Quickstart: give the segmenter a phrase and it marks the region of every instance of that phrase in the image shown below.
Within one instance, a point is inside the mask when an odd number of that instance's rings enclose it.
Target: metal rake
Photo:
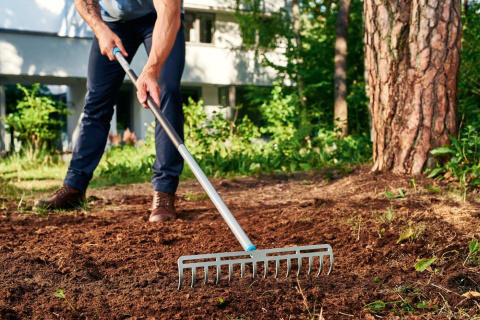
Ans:
[[[204,283],[208,282],[209,267],[216,268],[216,283],[218,284],[221,278],[221,266],[228,267],[229,281],[233,279],[234,267],[240,265],[240,273],[243,278],[247,265],[252,267],[253,278],[257,273],[258,264],[264,264],[264,278],[268,275],[269,262],[275,263],[275,277],[278,278],[280,266],[283,260],[287,265],[287,277],[291,274],[292,262],[297,261],[297,276],[301,273],[304,259],[308,259],[308,275],[313,271],[314,260],[319,259],[319,270],[317,276],[321,273],[324,263],[324,258],[328,257],[330,266],[327,275],[332,272],[334,263],[332,246],[326,244],[257,250],[206,176],[185,146],[183,142],[153,99],[148,95],[147,104],[166,133],[194,174],[210,198],[245,251],[184,256],[178,258],[179,280],[178,289],[181,289],[184,278],[184,271],[190,269],[192,274],[192,288],[196,281],[198,268],[203,269],[204,277]],[[112,52],[135,86],[138,78],[117,47]]]

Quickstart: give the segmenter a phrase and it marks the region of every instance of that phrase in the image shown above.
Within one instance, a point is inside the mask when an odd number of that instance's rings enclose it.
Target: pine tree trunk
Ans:
[[[338,130],[339,135],[342,139],[348,134],[348,111],[346,98],[347,96],[347,86],[346,82],[347,76],[346,64],[347,52],[347,42],[348,24],[350,8],[350,0],[340,0],[337,19],[335,50],[335,71],[334,75],[335,89],[334,118],[335,126]]]
[[[402,174],[420,174],[425,167],[433,167],[436,161],[428,151],[449,142],[448,134],[455,135],[457,130],[457,89],[461,39],[461,0],[415,0],[400,0],[396,2],[388,2],[380,0],[364,0],[365,18],[365,57],[368,68],[370,106],[372,115],[373,143],[373,171],[391,171]]]

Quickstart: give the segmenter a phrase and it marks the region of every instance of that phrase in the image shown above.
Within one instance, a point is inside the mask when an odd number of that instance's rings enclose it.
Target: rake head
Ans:
[[[308,275],[312,272],[314,265],[318,260],[318,270],[317,277],[322,272],[324,263],[324,258],[329,257],[329,270],[327,276],[332,272],[334,261],[332,247],[326,243],[321,245],[316,245],[270,249],[209,254],[183,256],[178,259],[179,279],[179,284],[178,289],[182,289],[182,284],[184,280],[184,272],[190,269],[192,278],[191,287],[193,287],[197,278],[197,269],[203,270],[204,282],[206,284],[209,278],[209,269],[216,269],[216,284],[220,283],[222,267],[228,268],[228,277],[229,281],[233,281],[234,268],[240,267],[240,276],[244,277],[247,267],[251,268],[253,278],[257,275],[258,264],[263,264],[263,274],[265,279],[268,274],[269,264],[275,264],[275,278],[278,278],[281,265],[286,265],[287,269],[286,274],[286,278],[290,275],[292,268],[292,261],[295,266],[296,264],[297,276],[301,273],[304,259],[308,259]]]

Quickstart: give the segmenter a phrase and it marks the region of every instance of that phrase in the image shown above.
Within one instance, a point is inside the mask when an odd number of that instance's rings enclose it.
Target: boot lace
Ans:
[[[70,188],[70,187],[65,185],[54,193],[56,194],[54,195],[60,195],[60,196],[68,192]]]
[[[172,197],[167,194],[162,192],[156,192],[155,197],[155,204],[154,202],[155,208],[164,207],[169,207],[173,205],[172,199],[170,198]]]

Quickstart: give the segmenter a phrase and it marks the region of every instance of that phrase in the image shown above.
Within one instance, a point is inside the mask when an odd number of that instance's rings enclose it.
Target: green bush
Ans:
[[[273,102],[265,102],[261,109],[265,124],[263,127],[258,127],[251,122],[247,115],[238,120],[239,108],[232,119],[225,119],[221,109],[208,118],[204,110],[203,101],[195,102],[191,99],[188,106],[184,106],[185,122],[185,145],[208,177],[229,177],[276,173],[287,173],[312,170],[327,167],[345,166],[368,162],[371,158],[371,143],[367,136],[349,137],[342,140],[332,131],[322,130],[312,138],[309,134],[311,128],[298,128],[294,96],[282,93],[281,88],[275,87],[273,95],[279,98]],[[152,173],[151,168],[155,158],[153,122],[148,129],[147,141],[139,146],[122,146],[111,148],[102,160],[95,174],[97,179],[108,180],[112,183],[148,181]],[[193,177],[193,173],[185,166],[183,177]]]
[[[52,151],[57,140],[60,136],[62,127],[66,121],[61,120],[61,116],[69,114],[64,103],[56,100],[48,96],[40,95],[40,84],[34,84],[30,88],[24,87],[18,84],[17,87],[23,94],[22,98],[17,103],[15,111],[8,114],[6,118],[6,124],[11,127],[22,142],[22,149],[29,154],[36,156],[45,154]]]
[[[448,175],[454,175],[460,183],[463,193],[463,198],[466,199],[466,193],[469,188],[474,188],[480,186],[480,136],[474,126],[468,125],[461,130],[460,139],[450,136],[452,144],[432,150],[431,153],[437,157],[448,156],[449,158],[443,166],[440,166],[430,172],[429,177],[433,178],[436,177],[442,179]]]

